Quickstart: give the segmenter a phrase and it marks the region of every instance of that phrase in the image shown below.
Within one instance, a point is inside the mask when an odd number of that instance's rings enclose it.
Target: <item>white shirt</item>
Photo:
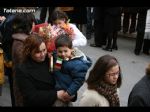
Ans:
[[[91,90],[87,89],[87,91],[86,89],[82,95],[81,99],[79,103],[79,106],[83,106],[94,107],[109,107],[110,106],[108,101],[104,96],[99,94],[97,91],[93,90]]]
[[[76,26],[76,25],[70,23],[69,22],[70,28],[71,26],[74,31],[73,40],[73,47],[85,46],[87,44],[87,40],[85,36],[83,34]]]

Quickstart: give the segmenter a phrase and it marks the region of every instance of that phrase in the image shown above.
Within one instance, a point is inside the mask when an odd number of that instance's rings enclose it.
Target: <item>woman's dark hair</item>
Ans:
[[[18,13],[14,15],[14,19],[12,21],[12,31],[13,35],[15,33],[22,33],[29,34],[30,33],[32,28],[33,22],[35,22],[35,16],[31,13]]]
[[[149,75],[150,77],[150,63],[146,69],[146,75]]]
[[[72,47],[72,39],[66,34],[62,34],[60,35],[56,38],[55,42],[56,50],[58,47],[62,47],[65,46],[71,49]]]
[[[103,55],[105,56],[100,57],[95,64],[93,68],[90,72],[89,76],[86,82],[87,82],[89,90],[90,89],[96,89],[99,85],[100,82],[103,81],[105,76],[106,72],[108,72],[108,70],[109,70],[113,67],[117,65],[119,65],[119,64],[116,58],[112,56],[108,55]],[[117,82],[117,87],[120,87],[122,82],[121,72],[120,65],[119,67],[119,71],[120,69],[119,76]]]
[[[22,51],[22,62],[23,62],[30,58],[32,54],[34,54],[39,51],[39,47],[43,41],[44,43],[45,41],[45,39],[41,37],[37,34],[32,34],[27,38],[25,39]]]
[[[53,11],[51,15],[51,21],[53,22],[59,19],[60,20],[66,19],[65,20],[66,23],[68,21],[68,17],[66,13],[60,10],[57,9]]]

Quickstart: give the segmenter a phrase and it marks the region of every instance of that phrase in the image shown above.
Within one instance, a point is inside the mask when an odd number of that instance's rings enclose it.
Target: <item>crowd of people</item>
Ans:
[[[119,89],[122,83],[122,76],[121,67],[117,59],[111,55],[103,55],[97,60],[95,64],[93,63],[92,59],[80,50],[78,46],[86,46],[87,42],[87,39],[91,39],[93,32],[95,44],[90,44],[91,47],[102,47],[103,50],[109,51],[118,50],[117,39],[118,33],[121,29],[121,20],[122,14],[124,14],[123,23],[123,33],[132,33],[137,31],[136,45],[134,52],[138,56],[142,49],[145,54],[149,55],[150,46],[149,41],[150,36],[149,33],[150,12],[149,7],[83,7],[85,8],[77,7],[41,7],[40,19],[35,18],[34,13],[15,13],[7,15],[1,13],[0,20],[1,21],[0,28],[0,39],[2,50],[0,56],[4,56],[4,62],[0,63],[4,66],[0,70],[0,75],[4,74],[8,76],[10,85],[12,106],[45,106],[64,107],[73,106],[72,103],[78,100],[78,91],[84,83],[87,83],[87,88],[82,94],[82,96],[79,102],[79,106],[102,107],[120,107]],[[129,95],[128,106],[150,106],[150,100],[148,95],[150,94],[149,88],[150,76],[149,78],[150,70],[150,65],[146,69],[145,75],[135,86]],[[83,24],[87,24],[86,31],[86,35],[83,34]],[[46,22],[47,9],[49,11],[48,24],[42,24]],[[94,66],[90,71],[87,79],[85,78],[91,65],[94,64]],[[52,46],[52,41],[54,45],[52,50],[47,48]],[[3,84],[1,82],[0,87],[0,93]],[[38,30],[36,32],[34,28],[38,26]],[[54,30],[56,31],[49,30],[49,27]],[[131,26],[129,21],[131,18]],[[41,28],[42,25],[47,25]],[[137,20],[137,28],[136,26],[136,22]],[[138,17],[138,20],[135,19]],[[42,35],[40,31],[42,31]]]

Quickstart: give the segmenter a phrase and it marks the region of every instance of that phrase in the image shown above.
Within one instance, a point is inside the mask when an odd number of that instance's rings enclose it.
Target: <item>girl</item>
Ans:
[[[83,94],[81,98],[80,105],[83,106],[105,106],[109,107],[120,106],[119,98],[117,92],[117,88],[120,87],[121,83],[121,72],[120,67],[118,63],[118,62],[115,57],[109,55],[105,55],[101,57],[100,57],[96,63],[93,69],[91,70],[88,78],[87,81],[88,88],[87,89]]]
[[[86,38],[79,30],[74,24],[68,23],[67,24],[68,20],[68,17],[65,12],[59,10],[55,10],[52,14],[51,16],[51,20],[53,24],[59,27],[65,26],[66,23],[73,31],[73,35],[72,33],[71,37],[73,40],[73,47],[81,46],[85,46],[87,42]]]

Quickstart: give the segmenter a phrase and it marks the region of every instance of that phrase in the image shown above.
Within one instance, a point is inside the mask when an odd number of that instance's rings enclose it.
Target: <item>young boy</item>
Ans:
[[[83,84],[84,83],[86,74],[92,63],[92,61],[82,53],[79,49],[75,48],[72,47],[72,42],[71,38],[67,35],[62,34],[56,39],[55,44],[57,52],[57,59],[55,63],[54,70],[54,74],[56,81],[56,89],[59,90],[64,90],[63,97],[63,101],[57,100],[54,105],[55,106],[67,106],[71,105],[71,101],[70,101],[67,99],[70,98],[71,95],[73,97],[72,102],[74,98],[76,101],[77,93],[77,92],[79,89]]]

